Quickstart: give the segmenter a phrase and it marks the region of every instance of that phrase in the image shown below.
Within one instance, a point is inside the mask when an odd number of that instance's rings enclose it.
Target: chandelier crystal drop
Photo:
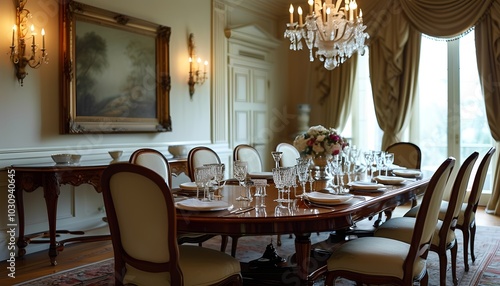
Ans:
[[[301,6],[298,7],[297,12],[299,17],[298,22],[294,22],[294,7],[290,4],[290,21],[284,34],[284,38],[290,38],[290,50],[301,50],[303,47],[302,40],[304,41],[310,53],[310,61],[314,61],[314,56],[324,63],[324,67],[328,70],[332,70],[337,67],[347,59],[351,57],[354,52],[358,52],[363,56],[366,46],[364,41],[370,37],[365,31],[366,27],[363,23],[362,12],[357,6],[356,0],[337,0],[334,5],[331,0],[308,0],[309,12],[305,17],[305,24],[303,21],[303,12]]]

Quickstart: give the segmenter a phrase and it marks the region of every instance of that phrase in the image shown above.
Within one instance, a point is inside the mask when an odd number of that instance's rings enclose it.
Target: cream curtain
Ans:
[[[500,11],[499,0],[421,0],[417,1],[399,0],[358,0],[358,7],[362,8],[365,13],[364,20],[368,28],[368,32],[372,38],[369,43],[370,47],[370,72],[377,119],[381,128],[384,132],[382,148],[398,140],[399,133],[405,125],[412,106],[414,94],[418,64],[420,41],[416,39],[416,31],[436,37],[451,39],[461,35],[476,25],[476,42],[479,71],[487,108],[487,115],[491,133],[496,142],[498,156],[500,144],[500,89]],[[492,198],[486,208],[500,215],[500,160],[494,170],[494,185]],[[393,115],[396,111],[401,115]],[[415,65],[410,67],[406,65]]]
[[[488,121],[491,133],[496,143],[496,154],[497,158],[500,151],[500,70],[500,3],[496,0],[492,5],[490,11],[476,26],[475,36],[476,38],[476,52],[481,84],[484,96]],[[500,176],[498,175],[500,171],[500,160],[497,160],[493,189],[492,197],[487,206],[487,211],[500,216]]]
[[[384,132],[382,143],[382,151],[390,145],[400,141],[400,135],[409,121],[416,91],[415,89],[417,80],[420,50],[420,34],[411,27],[404,14],[396,11],[401,11],[398,2],[392,1],[391,5],[377,11],[375,19],[385,19],[376,24],[378,30],[372,30],[373,38],[370,44],[370,73],[375,111],[379,126]]]
[[[352,99],[351,95],[353,91],[354,85],[357,62],[357,53],[338,67],[330,71],[326,70],[323,66],[323,62],[315,59],[310,77],[313,84],[310,88],[310,92],[314,98],[318,100],[318,104],[322,113],[321,120],[326,126],[342,131],[346,124],[351,107]]]

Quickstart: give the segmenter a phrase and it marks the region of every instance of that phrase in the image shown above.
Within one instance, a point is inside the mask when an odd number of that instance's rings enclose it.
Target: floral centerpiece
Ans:
[[[325,157],[331,155],[335,155],[339,154],[344,147],[348,145],[346,141],[335,129],[331,128],[326,128],[320,125],[310,127],[306,133],[298,135],[295,139],[293,143],[294,147],[299,151],[301,155],[307,158],[313,158],[320,156]]]

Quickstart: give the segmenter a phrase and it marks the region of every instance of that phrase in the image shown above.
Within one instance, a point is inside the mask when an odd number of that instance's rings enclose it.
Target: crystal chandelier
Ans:
[[[298,23],[294,21],[294,7],[290,4],[290,23],[287,23],[287,28],[284,34],[284,38],[290,38],[290,50],[302,50],[302,38],[310,51],[310,61],[314,61],[314,56],[324,63],[324,67],[328,70],[332,70],[337,67],[352,55],[356,51],[363,55],[365,48],[365,41],[369,36],[365,31],[366,27],[363,23],[361,8],[359,11],[359,15],[356,0],[337,0],[335,5],[331,0],[322,1],[320,0],[308,0],[309,8],[309,13],[305,18],[305,24],[303,21],[303,12],[300,6],[298,8]],[[315,50],[315,54],[313,57],[313,50]],[[343,6],[341,2],[345,2]]]

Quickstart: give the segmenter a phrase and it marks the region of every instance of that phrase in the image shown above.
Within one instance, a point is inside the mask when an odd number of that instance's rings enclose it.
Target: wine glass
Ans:
[[[283,207],[282,203],[283,201],[284,178],[282,168],[278,167],[279,168],[274,168],[272,169],[273,177],[273,181],[277,190],[278,190],[278,197],[274,201],[278,202],[278,206],[276,207]]]
[[[239,160],[238,160],[234,162],[233,171],[234,178],[236,178],[239,182],[239,186],[243,187],[244,193],[240,193],[240,196],[235,199],[238,201],[248,201],[250,198],[247,196],[246,191],[245,182],[248,171],[248,162]]]
[[[216,187],[216,189],[214,192],[214,197],[219,199],[222,197],[221,192],[221,188],[225,186],[225,182],[223,186],[220,185],[224,178],[225,166],[224,164],[213,163],[215,164],[204,164],[204,166],[210,167],[211,171],[211,175],[213,182]]]
[[[385,156],[385,171],[386,177],[388,174],[388,170],[390,166],[394,163],[394,153],[386,153]]]
[[[297,158],[297,164],[296,166],[299,183],[301,184],[302,190],[302,194],[297,197],[302,197],[306,195],[307,191],[306,190],[306,183],[308,179],[308,173],[310,162],[309,160],[301,158]]]
[[[366,178],[368,181],[368,176],[370,173],[370,182],[373,178],[372,165],[373,164],[374,156],[373,152],[371,151],[367,151],[365,152],[364,153],[364,157],[366,164]]]
[[[195,182],[197,189],[196,197],[199,198],[199,194],[200,188],[203,188],[204,191],[207,180],[209,177],[210,168],[205,166],[195,167]],[[204,197],[205,199],[205,194]]]
[[[280,161],[282,157],[283,153],[284,152],[273,151],[271,152],[274,162],[275,160],[275,168],[278,168],[280,165]]]

